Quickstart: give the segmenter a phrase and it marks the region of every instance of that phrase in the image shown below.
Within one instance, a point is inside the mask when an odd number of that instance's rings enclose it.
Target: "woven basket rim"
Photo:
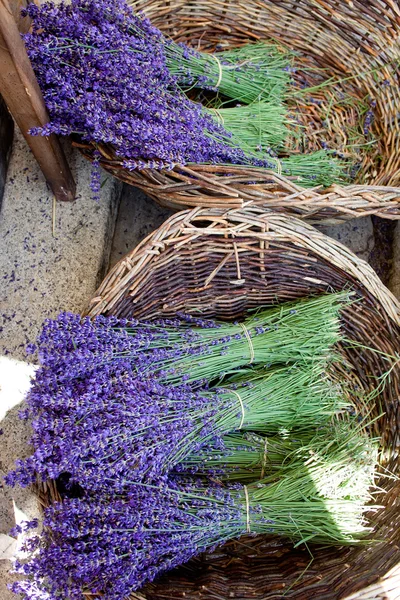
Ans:
[[[384,307],[390,317],[396,324],[400,325],[400,302],[394,295],[381,281],[376,273],[368,263],[356,255],[343,244],[337,240],[331,238],[304,221],[287,215],[250,206],[245,209],[197,208],[185,210],[170,216],[156,231],[151,233],[144,239],[131,251],[121,258],[109,272],[95,293],[84,313],[92,317],[105,311],[112,310],[116,299],[121,288],[140,271],[151,256],[163,250],[163,238],[183,222],[191,223],[205,221],[215,222],[221,220],[231,219],[240,223],[243,216],[245,222],[267,227],[269,231],[273,231],[278,235],[286,235],[289,231],[295,240],[306,248],[317,250],[323,258],[328,258],[333,264],[346,270],[350,274],[356,276],[365,287]],[[112,286],[116,279],[125,268],[128,272],[117,288]],[[225,235],[226,231],[220,234],[214,229],[206,233],[211,236]],[[198,230],[204,234],[204,227]]]

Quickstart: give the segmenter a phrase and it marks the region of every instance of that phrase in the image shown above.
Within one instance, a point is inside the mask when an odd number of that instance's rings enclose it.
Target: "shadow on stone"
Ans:
[[[135,247],[148,235],[162,224],[173,212],[160,206],[154,201],[148,197],[140,190],[124,183],[119,212],[117,219],[111,252],[110,263],[110,269],[127,253]]]
[[[8,164],[11,152],[14,129],[14,123],[1,96],[0,97],[0,208],[1,210],[2,201],[6,179]]]

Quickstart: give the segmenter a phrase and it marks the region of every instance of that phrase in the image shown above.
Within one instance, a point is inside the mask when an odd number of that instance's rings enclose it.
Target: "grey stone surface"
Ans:
[[[362,259],[368,261],[375,245],[373,224],[370,216],[365,218],[356,219],[345,222],[343,224],[334,226],[320,226],[319,229],[331,237],[337,240],[349,248]]]
[[[14,576],[9,573],[11,566],[10,557],[17,546],[16,541],[7,535],[16,522],[26,519],[31,519],[40,516],[40,509],[38,501],[29,489],[11,489],[1,483],[5,474],[11,470],[17,458],[23,458],[29,455],[30,451],[29,442],[31,430],[28,424],[18,418],[21,403],[29,386],[30,378],[34,372],[34,365],[21,362],[9,357],[0,356],[0,509],[0,599],[5,600],[17,599],[7,588],[7,583],[12,582]]]
[[[8,590],[7,585],[11,580],[10,572],[10,561],[6,560],[0,560],[0,596],[2,600],[16,600],[16,596],[12,592]]]
[[[53,198],[42,175],[21,134],[16,132],[0,217],[0,432],[0,477],[10,470],[16,459],[29,455],[30,426],[18,419],[19,405],[29,384],[29,378],[35,368],[26,362],[24,347],[28,340],[34,340],[44,319],[65,310],[80,311],[85,307],[107,269],[122,185],[106,175],[99,204],[92,200],[90,186],[90,164],[76,152],[67,147],[68,158],[77,182],[77,200],[73,203],[57,203],[53,233]],[[36,499],[29,490],[11,490],[1,486],[0,491],[0,535],[0,554],[8,549],[10,540],[6,536],[15,521],[40,514]],[[0,600],[16,599],[6,588],[6,584],[13,579],[8,573],[11,562],[0,559]]]
[[[76,152],[69,152],[69,160],[77,182],[77,200],[72,203],[57,203],[55,210],[55,230],[53,238],[52,225],[53,198],[39,169],[22,136],[17,133],[0,216],[0,271],[1,275],[0,298],[1,354],[24,358],[24,345],[30,339],[34,339],[43,320],[63,310],[78,311],[83,309],[108,267],[108,259],[115,222],[121,186],[108,175],[99,204],[92,200],[90,188],[90,165]]]
[[[110,268],[123,257],[123,256],[134,248],[148,235],[158,227],[173,213],[168,209],[160,207],[156,202],[149,198],[141,191],[136,188],[126,185],[124,185],[121,199],[120,208],[115,230],[110,259]]]

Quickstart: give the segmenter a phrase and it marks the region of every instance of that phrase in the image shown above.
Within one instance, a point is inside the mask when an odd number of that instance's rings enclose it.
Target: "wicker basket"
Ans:
[[[168,0],[130,0],[135,10],[143,10],[162,31],[177,40],[208,51],[218,44],[237,46],[245,42],[273,38],[299,53],[298,64],[323,68],[326,75],[345,79],[338,87],[360,98],[368,96],[376,101],[374,131],[380,142],[375,155],[364,160],[360,185],[336,186],[326,189],[305,190],[281,175],[269,171],[242,167],[197,165],[160,172],[149,170],[130,172],[122,168],[122,161],[109,146],[100,147],[102,166],[118,178],[140,188],[162,205],[177,210],[199,206],[210,208],[242,208],[250,204],[282,211],[316,222],[324,220],[334,223],[351,218],[373,214],[392,219],[400,219],[400,101],[398,61],[400,57],[400,12],[397,2],[378,0]],[[351,108],[333,107],[332,123],[336,123],[330,139],[341,134],[341,125],[351,118]],[[315,105],[307,122],[306,137],[311,140],[316,129],[320,129],[324,118]],[[92,159],[94,147],[90,145],[76,144],[87,158]],[[299,73],[312,84],[314,75],[307,69]]]
[[[199,311],[203,314],[223,318],[236,318],[250,308],[270,303],[347,288],[354,289],[360,300],[343,311],[342,322],[346,335],[363,344],[395,356],[399,349],[400,329],[400,304],[383,285],[370,266],[339,243],[327,237],[302,221],[251,207],[246,210],[194,209],[174,215],[115,266],[99,288],[87,311],[88,315],[106,314],[147,317],[163,314],[170,315],[178,310]],[[310,554],[305,550],[296,550],[279,539],[259,537],[229,543],[211,555],[204,555],[165,576],[131,597],[152,600],[212,600],[239,599],[274,600],[278,598],[332,600],[350,596],[353,600],[395,598],[385,593],[399,582],[400,549],[400,482],[384,478],[380,483],[387,492],[376,499],[385,507],[373,516],[376,543],[369,547],[343,548],[312,548],[314,560],[310,565]],[[376,402],[375,414],[386,414],[376,422],[376,433],[382,436],[385,462],[392,471],[400,474],[398,451],[400,443],[400,367],[394,364],[390,383]],[[367,390],[371,389],[371,375],[377,375],[388,370],[388,363],[378,354],[363,350],[353,350],[346,356],[353,366],[353,372],[342,374]],[[41,494],[44,501],[48,503],[50,487]]]

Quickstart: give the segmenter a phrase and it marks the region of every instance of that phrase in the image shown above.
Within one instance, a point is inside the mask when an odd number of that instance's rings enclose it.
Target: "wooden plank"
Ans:
[[[58,139],[54,135],[47,137],[31,136],[27,133],[30,128],[42,126],[48,122],[49,118],[40,89],[25,49],[18,27],[26,31],[28,26],[26,20],[19,20],[18,25],[13,15],[18,16],[19,0],[14,1],[11,8],[8,0],[0,0],[0,92],[17,124],[20,128],[57,200],[70,201],[74,200],[76,188],[73,177]]]

